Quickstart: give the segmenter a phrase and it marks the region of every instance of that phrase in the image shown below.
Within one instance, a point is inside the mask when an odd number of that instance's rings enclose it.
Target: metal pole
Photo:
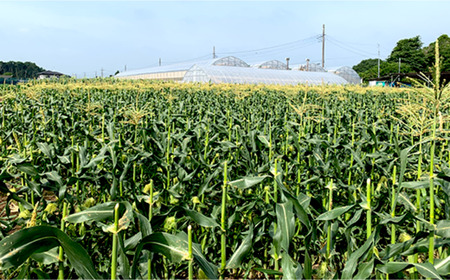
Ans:
[[[378,78],[380,78],[380,46],[378,43]]]
[[[287,67],[286,65],[286,70],[289,70],[289,62],[290,58],[286,58],[286,63]]]
[[[325,57],[325,24],[323,24],[323,28],[322,41],[322,68],[324,68],[324,64],[325,60],[324,55]]]
[[[159,58],[159,66],[161,66],[161,58]]]

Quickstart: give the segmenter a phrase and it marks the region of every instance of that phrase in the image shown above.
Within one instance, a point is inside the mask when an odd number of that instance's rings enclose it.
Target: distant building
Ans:
[[[333,73],[343,78],[348,82],[351,84],[361,84],[361,78],[357,72],[350,67],[346,66],[345,66],[335,69],[328,70],[328,72]]]
[[[300,84],[320,85],[325,84],[346,84],[350,82],[339,76],[333,73],[322,72],[306,71],[301,71],[287,70],[288,65],[280,61],[272,60],[264,62],[251,66],[243,60],[233,56],[226,57],[187,63],[182,63],[123,72],[115,75],[116,78],[123,79],[140,79],[169,80],[183,82],[221,83],[254,84],[278,84],[282,85],[287,84],[295,85]]]
[[[42,79],[55,78],[60,78],[62,76],[67,76],[63,74],[58,72],[52,71],[43,71],[38,73],[38,79]]]
[[[433,81],[433,73],[422,73],[422,76],[418,73],[391,73],[378,78],[368,79],[369,86],[389,86],[394,87],[411,86],[412,80],[416,80],[420,82],[423,82],[428,85],[429,81]],[[450,79],[450,72],[441,72],[440,76],[441,80],[440,82],[446,84]],[[427,77],[429,80],[423,78],[423,76]]]

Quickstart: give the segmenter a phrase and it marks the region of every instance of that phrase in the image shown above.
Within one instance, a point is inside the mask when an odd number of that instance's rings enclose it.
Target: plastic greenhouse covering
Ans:
[[[347,81],[341,77],[332,73],[324,72],[309,72],[303,71],[281,70],[265,69],[241,67],[217,66],[206,66],[194,65],[184,76],[183,82],[200,82],[223,83],[248,84],[256,84],[260,83],[265,84],[276,84],[285,85],[308,84],[312,85],[331,84],[347,84]]]
[[[333,71],[329,71],[335,74],[340,76],[350,83],[353,84],[360,84],[361,82],[361,78],[356,71],[351,68],[352,67],[344,66],[345,67],[341,67]]]
[[[147,68],[122,72],[116,75],[116,77],[122,77],[143,75],[147,74],[160,73],[172,72],[181,71],[186,71],[190,69],[194,65],[202,65],[207,66],[211,65],[224,66],[250,67],[249,64],[238,58],[233,56],[226,56],[228,57],[218,58],[212,59],[194,62],[190,62],[180,63],[162,66],[159,66]]]
[[[314,63],[310,63],[309,65],[304,64],[299,66],[298,70],[302,71],[319,72],[326,72],[326,70],[319,64]]]
[[[287,68],[287,64],[282,62],[278,60],[272,60],[264,62],[257,64],[251,66],[255,68],[266,69],[273,69],[286,70]]]

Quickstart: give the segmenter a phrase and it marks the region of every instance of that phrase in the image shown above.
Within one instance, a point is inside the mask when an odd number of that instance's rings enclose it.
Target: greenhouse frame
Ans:
[[[333,84],[339,84],[337,85],[347,84],[346,80],[332,73],[322,72],[314,72],[283,70],[236,67],[224,66],[202,66],[194,65],[185,75],[183,82],[199,82],[222,83],[245,84],[274,84],[285,85],[308,84],[312,85]]]
[[[328,71],[342,77],[343,78],[351,84],[361,84],[361,78],[357,72],[353,69],[352,68],[347,66],[343,66],[343,67],[338,68],[335,70]]]
[[[312,67],[308,69],[310,71],[287,70],[287,65],[281,61],[275,60],[271,60],[250,66],[247,62],[233,56],[225,57],[193,62],[188,62],[129,71],[119,73],[115,77],[121,79],[142,79],[169,80],[181,82],[198,82],[252,84],[276,84],[285,85],[308,84],[312,85],[331,84],[336,84],[340,85],[349,83],[353,83],[353,80],[349,81],[345,75],[343,70],[337,73],[326,72],[322,67],[316,69]]]

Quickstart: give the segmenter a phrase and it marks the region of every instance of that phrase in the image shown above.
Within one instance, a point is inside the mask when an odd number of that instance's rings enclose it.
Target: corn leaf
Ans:
[[[42,253],[61,245],[71,265],[79,277],[87,279],[96,279],[100,278],[95,269],[91,259],[85,249],[77,243],[71,240],[69,236],[57,228],[48,226],[37,226],[18,231],[7,237],[2,240],[2,245],[0,248],[0,262],[2,269],[14,267],[18,267],[24,263],[30,256],[36,253]]]

